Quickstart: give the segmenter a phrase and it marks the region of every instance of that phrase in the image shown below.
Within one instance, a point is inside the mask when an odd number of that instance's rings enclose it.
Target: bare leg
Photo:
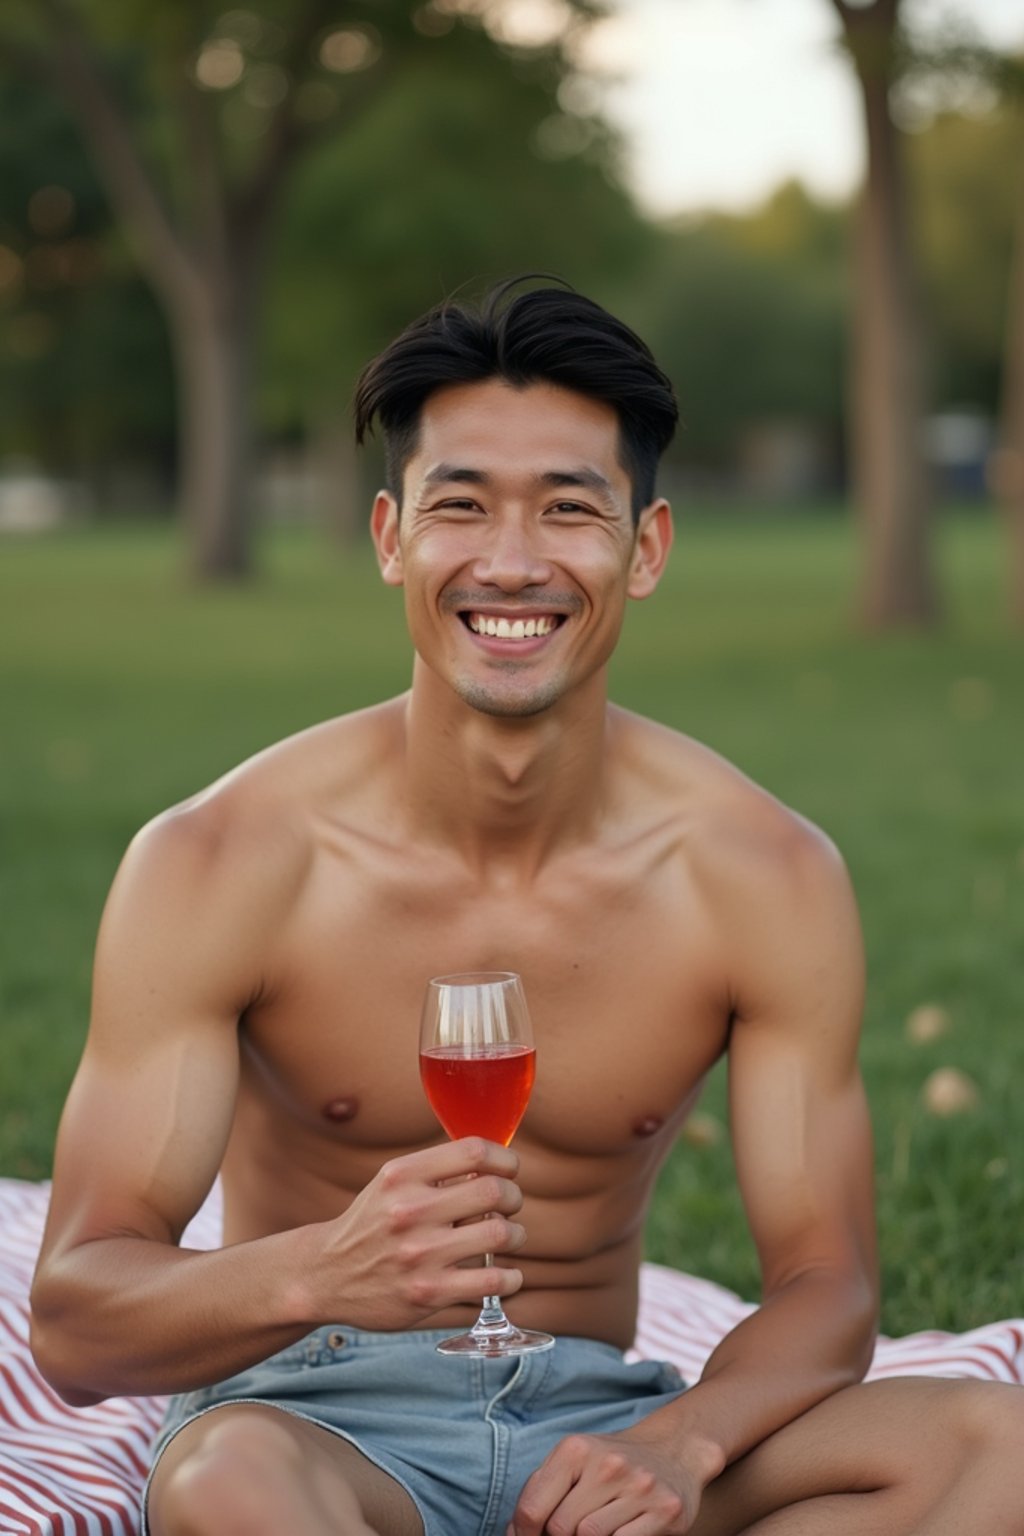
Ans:
[[[710,1486],[691,1536],[928,1536],[960,1536],[975,1530],[989,1536],[1024,1536],[1024,1388],[1006,1385],[907,1378],[858,1386],[839,1392],[763,1442]]]
[[[277,1409],[264,1405],[241,1404],[220,1406],[184,1428],[169,1445],[159,1463],[150,1490],[148,1517],[153,1536],[302,1536],[423,1536],[422,1522],[410,1498],[396,1482],[338,1436]]]

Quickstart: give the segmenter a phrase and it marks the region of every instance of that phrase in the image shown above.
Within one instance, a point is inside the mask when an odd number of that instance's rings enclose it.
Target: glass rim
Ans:
[[[462,973],[451,973],[431,978],[426,985],[431,987],[464,988],[485,985],[499,985],[521,981],[520,973],[505,971],[487,971],[482,970]]]

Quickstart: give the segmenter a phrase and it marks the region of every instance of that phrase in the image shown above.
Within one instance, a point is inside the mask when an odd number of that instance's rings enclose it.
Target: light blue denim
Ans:
[[[565,1436],[576,1433],[612,1433],[629,1427],[678,1396],[685,1386],[674,1365],[648,1361],[628,1363],[617,1347],[583,1338],[559,1337],[553,1349],[504,1361],[453,1358],[437,1355],[435,1345],[450,1329],[373,1334],[340,1325],[323,1327],[276,1355],[226,1381],[173,1399],[154,1449],[153,1464],[177,1431],[194,1418],[231,1402],[264,1402],[317,1424],[350,1442],[405,1489],[419,1510],[427,1536],[504,1536],[519,1494],[530,1475]]]

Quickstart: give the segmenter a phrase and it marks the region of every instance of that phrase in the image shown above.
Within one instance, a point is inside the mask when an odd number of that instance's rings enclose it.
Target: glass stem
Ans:
[[[484,1296],[481,1312],[473,1331],[480,1330],[490,1330],[498,1328],[506,1329],[510,1326],[504,1313],[500,1298],[496,1296]],[[493,1263],[493,1255],[489,1254],[484,1257],[485,1267],[490,1267]]]

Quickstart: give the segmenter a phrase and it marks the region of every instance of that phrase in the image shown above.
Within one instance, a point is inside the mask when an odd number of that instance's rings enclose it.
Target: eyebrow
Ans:
[[[617,505],[613,486],[610,481],[598,471],[585,465],[571,469],[543,471],[534,476],[536,484],[551,488],[574,487],[585,488],[597,496],[611,509]],[[485,486],[492,483],[492,477],[485,471],[442,461],[426,473],[423,480],[423,488],[432,488],[440,484],[460,483]]]

